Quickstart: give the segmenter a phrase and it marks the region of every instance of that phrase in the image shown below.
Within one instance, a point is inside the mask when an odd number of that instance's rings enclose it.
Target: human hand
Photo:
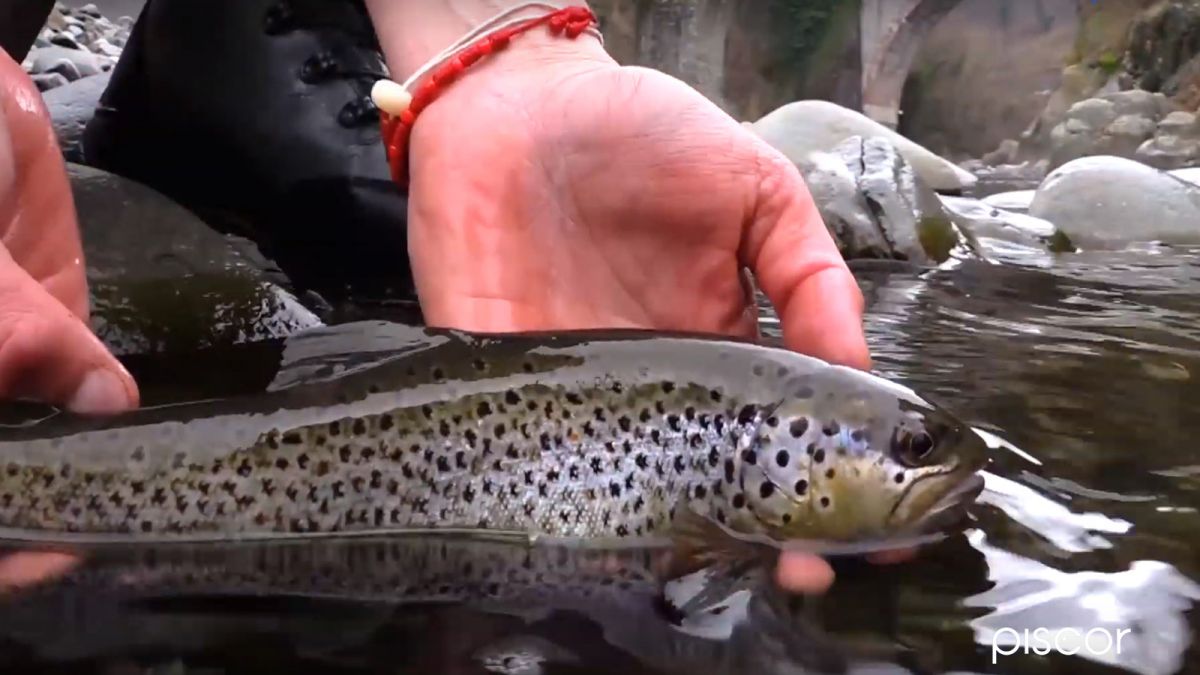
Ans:
[[[82,414],[115,412],[138,405],[138,390],[132,378],[89,329],[87,286],[77,223],[62,156],[39,92],[17,63],[0,50],[0,276],[0,398],[26,397],[63,405]]]
[[[75,213],[61,153],[39,92],[17,63],[0,49],[0,399],[27,397],[62,405],[81,413],[113,412],[138,405],[138,390],[132,378],[89,329],[86,279]],[[0,593],[63,576],[78,563],[78,557],[65,553],[32,551],[0,556]]]
[[[862,326],[863,301],[859,289],[821,219],[799,173],[789,161],[684,83],[655,70],[618,66],[593,40],[553,38],[535,32],[520,37],[507,52],[465,74],[425,111],[413,130],[410,155],[409,251],[422,307],[428,324],[478,331],[635,327],[757,337],[757,308],[740,272],[748,268],[780,314],[785,342],[792,349],[863,369],[871,366]],[[833,582],[833,571],[822,558],[787,553],[780,561],[776,577],[783,586],[802,592],[822,591]]]

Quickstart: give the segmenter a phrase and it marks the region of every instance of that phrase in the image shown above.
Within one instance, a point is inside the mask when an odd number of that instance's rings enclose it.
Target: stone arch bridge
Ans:
[[[898,124],[902,91],[914,59],[925,37],[961,0],[862,0],[860,31],[861,43],[862,111],[869,117],[894,129]]]

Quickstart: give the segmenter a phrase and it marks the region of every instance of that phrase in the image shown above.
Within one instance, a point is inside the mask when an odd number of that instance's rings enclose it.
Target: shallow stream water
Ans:
[[[880,264],[857,267],[868,302],[867,329],[879,371],[946,405],[971,423],[1004,439],[972,530],[927,548],[916,561],[896,566],[840,563],[837,585],[824,597],[763,605],[744,593],[679,630],[646,581],[654,556],[629,553],[600,561],[571,554],[512,554],[487,544],[393,546],[314,544],[273,553],[238,548],[132,554],[85,562],[95,573],[0,598],[0,672],[25,673],[596,673],[799,673],[810,672],[1145,673],[1200,672],[1193,603],[1200,601],[1200,457],[1194,443],[1200,430],[1200,250],[1148,249],[1062,256],[1046,267],[999,266],[975,263],[921,273]],[[268,351],[250,347],[236,354],[239,378],[231,382],[204,361],[129,360],[151,401],[260,389],[273,375]],[[1076,656],[1039,653],[1006,640],[1038,629]],[[434,603],[405,586],[432,566],[436,572],[426,580],[443,594],[461,590],[462,601]],[[117,579],[151,591],[134,598],[103,579]],[[494,565],[499,585],[488,591],[476,576]],[[236,596],[179,592],[198,588],[240,589]],[[779,337],[772,314],[764,310],[764,332]],[[267,574],[279,582],[274,592],[255,582]],[[1063,628],[1090,639],[1082,647]]]

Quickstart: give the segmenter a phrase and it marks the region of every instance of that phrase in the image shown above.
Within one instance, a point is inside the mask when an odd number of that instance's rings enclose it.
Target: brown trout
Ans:
[[[670,537],[684,514],[697,515],[727,531],[781,542],[798,539],[848,542],[938,529],[957,519],[981,488],[987,446],[971,428],[912,392],[881,378],[779,348],[703,336],[625,331],[586,331],[496,336],[416,329],[368,322],[306,332],[289,340],[291,359],[267,393],[147,408],[97,420],[58,412],[33,424],[0,428],[0,537],[19,540],[102,541],[238,539],[441,529],[498,531],[607,544]],[[350,335],[370,358],[354,360],[355,346],[335,354],[329,347]]]

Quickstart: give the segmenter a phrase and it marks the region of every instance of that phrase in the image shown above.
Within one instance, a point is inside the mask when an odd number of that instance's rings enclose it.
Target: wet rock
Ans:
[[[24,69],[31,74],[51,73],[56,72],[62,74],[69,82],[102,72],[101,65],[96,56],[80,49],[71,49],[59,46],[53,46],[31,50],[25,61],[27,65]]]
[[[132,23],[131,19],[111,21],[91,10],[74,9],[58,3],[49,15],[42,31],[35,40],[34,48],[25,62],[25,70],[32,75],[50,72],[60,72],[68,82],[111,70],[119,57],[130,33]],[[40,50],[61,50],[52,56],[33,58]],[[45,84],[54,84],[53,80],[44,77]]]
[[[1006,139],[993,151],[984,155],[981,159],[983,164],[989,166],[1010,165],[1016,163],[1020,147],[1019,141],[1013,139]]]
[[[827,101],[805,100],[787,104],[746,126],[798,165],[803,161],[806,155],[816,152],[829,152],[848,139],[854,137],[883,139],[895,149],[930,188],[941,191],[960,191],[975,184],[976,178],[972,174],[890,129],[858,112]]]
[[[68,84],[68,80],[61,73],[42,73],[33,75],[32,74],[31,79],[41,93]]]
[[[905,260],[925,264],[942,263],[955,254],[969,254],[975,250],[969,235],[957,227],[931,187],[925,184],[896,148],[883,138],[852,136],[827,153],[808,153],[799,165],[824,220],[846,258],[884,258]]]
[[[1200,126],[1194,113],[1183,111],[1176,111],[1169,114],[1159,123],[1155,137],[1142,144],[1135,153],[1134,158],[1153,167],[1163,169],[1176,169],[1192,165],[1200,160]]]
[[[111,73],[102,73],[45,91],[43,97],[46,105],[61,148],[67,161],[79,163],[83,163],[83,150],[81,146],[83,131],[93,115],[97,102],[108,84]]]
[[[981,200],[984,204],[1002,210],[1017,213],[1023,213],[1027,212],[1035,194],[1035,190],[1018,190],[989,195]]]
[[[1036,192],[1029,209],[1029,215],[1050,221],[1075,244],[1086,249],[1122,248],[1132,243],[1154,241],[1177,244],[1200,243],[1200,188],[1180,178],[1129,159],[1111,156],[1095,156],[1074,160],[1050,173]]]
[[[218,234],[187,211],[144,185],[92,168],[69,163],[68,170],[80,222],[91,296],[93,329],[118,354],[196,350],[288,335],[298,330],[321,325],[320,320],[285,289],[286,279],[246,241]]]

